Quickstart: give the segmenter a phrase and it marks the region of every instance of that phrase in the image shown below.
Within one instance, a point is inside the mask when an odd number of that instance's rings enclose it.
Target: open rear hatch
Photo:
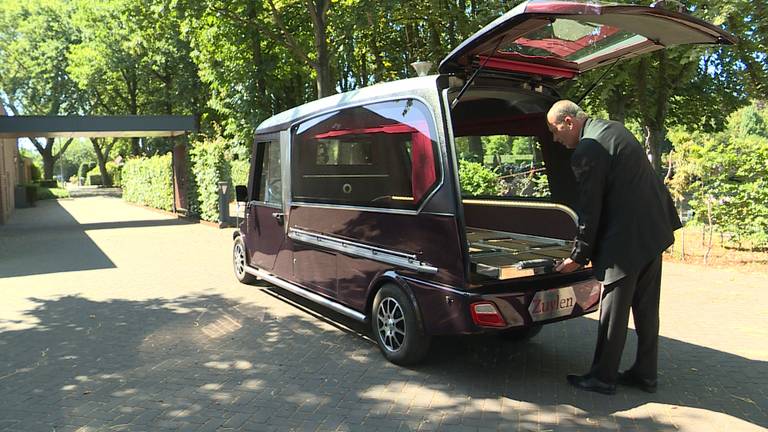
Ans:
[[[717,27],[687,14],[651,7],[628,5],[599,4],[591,2],[533,0],[522,3],[480,30],[452,51],[440,64],[439,72],[445,74],[461,74],[471,72],[483,63],[485,69],[539,76],[551,80],[567,79],[616,59],[631,57],[676,45],[689,44],[734,44],[737,38]]]

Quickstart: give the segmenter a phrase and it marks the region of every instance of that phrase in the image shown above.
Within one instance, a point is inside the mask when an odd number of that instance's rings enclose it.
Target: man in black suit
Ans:
[[[571,272],[592,261],[595,276],[603,285],[598,340],[591,369],[586,375],[567,375],[569,383],[580,389],[613,395],[617,383],[634,386],[649,392],[656,392],[657,373],[660,286],[663,251],[674,242],[674,232],[681,224],[668,191],[648,160],[641,144],[621,123],[589,118],[574,102],[563,100],[555,103],[547,114],[547,124],[555,140],[573,151],[571,164],[579,189],[579,228],[571,256],[557,266],[556,271]],[[619,375],[618,370],[625,342],[630,308],[633,313],[638,340],[637,356],[633,366]]]

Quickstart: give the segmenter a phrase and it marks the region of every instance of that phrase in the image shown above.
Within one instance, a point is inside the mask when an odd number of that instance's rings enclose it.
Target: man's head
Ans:
[[[560,100],[554,104],[547,114],[547,122],[549,130],[552,132],[554,141],[558,142],[567,148],[572,149],[576,147],[578,143],[583,125],[587,118],[586,114],[578,105],[571,101],[567,100]]]

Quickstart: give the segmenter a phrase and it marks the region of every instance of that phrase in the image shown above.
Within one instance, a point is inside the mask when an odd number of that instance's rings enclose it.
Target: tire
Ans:
[[[542,329],[543,325],[539,324],[535,324],[527,327],[505,330],[498,333],[498,337],[506,341],[523,341],[528,340],[536,336]]]
[[[394,284],[385,284],[377,293],[374,300],[371,317],[372,331],[380,349],[387,360],[397,365],[413,365],[423,360],[429,349],[430,337],[424,334],[423,326],[414,304],[402,288]]]
[[[256,281],[256,277],[250,274],[245,271],[247,253],[245,245],[241,236],[237,236],[234,242],[233,249],[233,267],[235,275],[238,281],[245,284],[249,284]]]

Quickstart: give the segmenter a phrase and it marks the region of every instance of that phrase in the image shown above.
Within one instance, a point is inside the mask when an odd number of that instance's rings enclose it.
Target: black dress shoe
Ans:
[[[626,371],[619,373],[617,380],[618,383],[622,385],[634,387],[639,389],[648,393],[656,393],[657,389],[657,381],[643,378],[639,377],[632,372],[632,370],[626,370]]]
[[[608,395],[612,395],[616,393],[616,388],[615,384],[606,383],[588,374],[586,375],[577,375],[571,374],[567,376],[568,382],[575,387],[582,390],[595,392]]]

